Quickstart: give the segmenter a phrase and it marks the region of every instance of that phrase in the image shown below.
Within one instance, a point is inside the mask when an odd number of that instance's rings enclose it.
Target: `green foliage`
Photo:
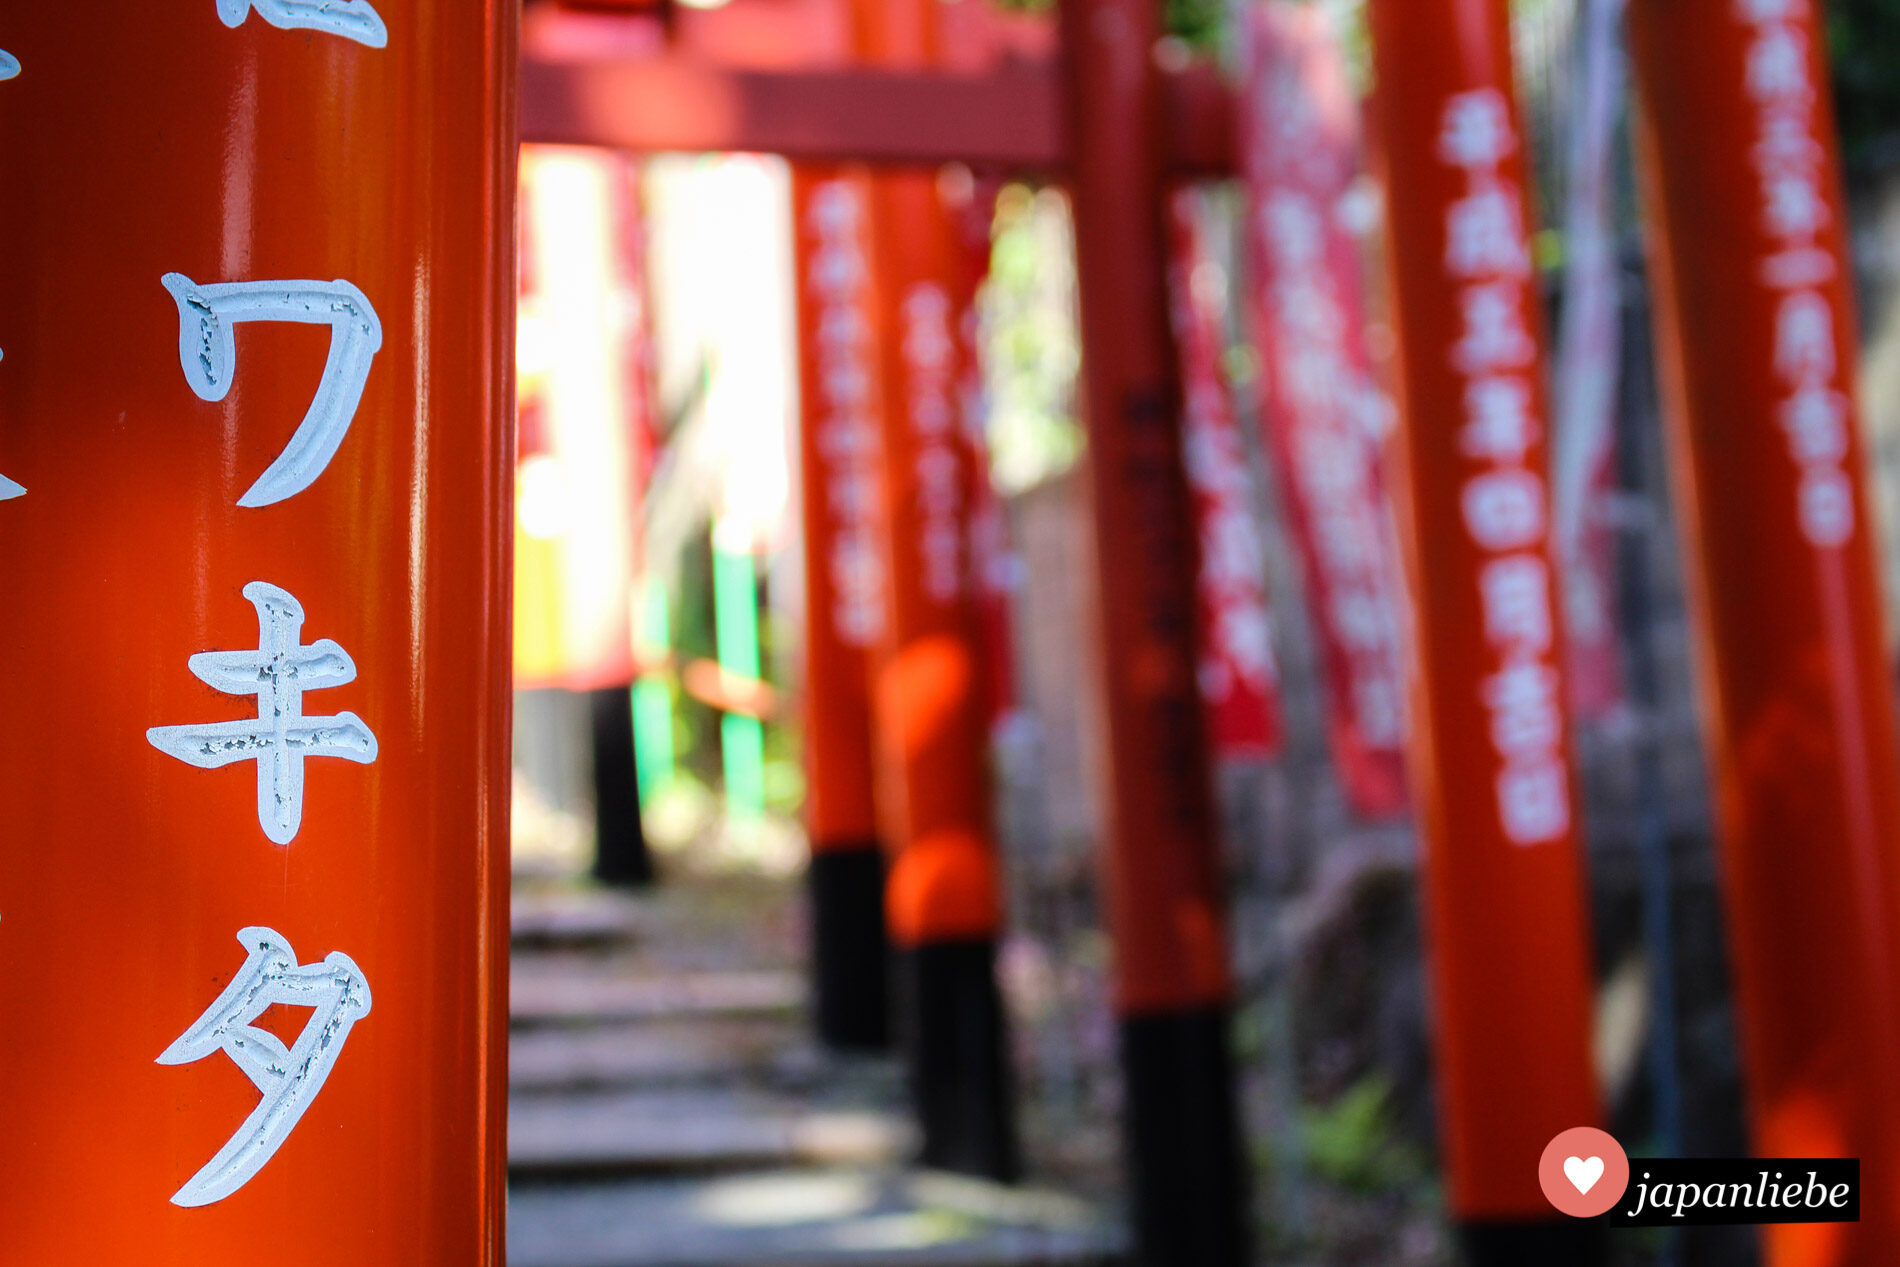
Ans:
[[[1167,32],[1198,51],[1210,51],[1218,49],[1222,42],[1226,19],[1226,7],[1222,0],[1167,0],[1165,20]]]
[[[1165,28],[1168,34],[1180,39],[1199,50],[1212,50],[1220,45],[1225,19],[1224,0],[1165,0]],[[989,0],[1004,11],[1020,13],[1038,13],[1053,12],[1057,0]]]
[[[1843,142],[1850,162],[1867,159],[1878,142],[1889,141],[1900,133],[1900,0],[1830,0],[1825,6],[1836,102]]]
[[[1374,1074],[1361,1079],[1329,1105],[1303,1110],[1298,1129],[1308,1171],[1318,1177],[1359,1192],[1386,1189],[1417,1183],[1427,1173],[1427,1164],[1415,1148],[1398,1137],[1388,1109],[1391,1087],[1383,1076]]]
[[[1079,355],[1074,310],[1073,245],[1065,202],[1060,192],[1010,184],[999,195],[994,226],[991,272],[981,300],[986,382],[991,413],[988,434],[994,479],[1005,493],[1015,494],[1073,466],[1083,450],[1083,433],[1073,413]]]

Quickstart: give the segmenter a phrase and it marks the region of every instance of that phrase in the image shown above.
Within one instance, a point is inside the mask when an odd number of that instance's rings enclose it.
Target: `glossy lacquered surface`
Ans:
[[[1535,1171],[1542,1148],[1560,1129],[1597,1122],[1598,1106],[1590,1063],[1589,966],[1577,812],[1556,648],[1562,646],[1548,528],[1541,328],[1525,238],[1530,226],[1524,133],[1515,105],[1505,0],[1375,0],[1370,9],[1377,87],[1374,114],[1389,212],[1393,310],[1400,346],[1400,529],[1415,603],[1411,775],[1422,841],[1432,1026],[1449,1205],[1461,1220],[1508,1220],[1550,1217]],[[1516,454],[1500,435],[1478,441],[1468,394],[1483,379],[1519,384],[1525,392]],[[1503,791],[1514,757],[1542,734],[1534,765],[1557,771],[1531,827],[1506,819]],[[1467,357],[1469,296],[1477,286],[1500,286],[1509,355]],[[1481,482],[1503,473],[1534,492],[1505,530],[1481,532],[1466,508]],[[1488,191],[1499,219],[1478,240],[1483,258],[1467,259],[1451,250],[1453,207]],[[1507,605],[1486,606],[1488,569],[1507,561],[1543,578]],[[1447,123],[1458,100],[1484,102],[1482,135],[1468,147],[1447,147]],[[1497,162],[1474,161],[1487,136]]]
[[[157,5],[107,0],[94,6],[10,5],[0,43],[23,67],[0,91],[0,470],[29,491],[0,505],[0,1139],[0,1261],[41,1267],[87,1264],[456,1267],[501,1261],[506,919],[508,370],[512,288],[512,5],[505,0],[383,2],[387,48],[249,19],[227,28],[212,1]],[[189,1210],[168,1201],[253,1111],[260,1093],[223,1053],[178,1066],[155,1063],[245,964],[239,929],[273,927],[308,964],[340,951],[357,964],[375,995],[306,1113],[262,1171],[231,1197]],[[283,588],[305,608],[304,643],[332,638],[355,663],[356,679],[306,695],[308,714],[356,713],[379,741],[373,763],[308,758],[300,828],[287,846],[261,830],[255,762],[196,769],[147,742],[148,727],[257,717],[257,699],[213,690],[186,666],[193,653],[258,647],[258,617],[240,591],[257,580]],[[290,439],[318,387],[330,334],[324,326],[250,322],[238,327],[233,385],[221,403],[198,399],[180,369],[179,312],[159,279],[174,270],[200,282],[346,279],[374,304],[383,332],[353,424],[326,469],[301,494],[255,509],[236,502]],[[278,1028],[293,1038],[310,1014],[290,1008]]]
[[[1776,22],[1750,23],[1726,0],[1631,5],[1644,191],[1650,220],[1669,435],[1685,522],[1704,721],[1710,754],[1753,1151],[1762,1156],[1859,1156],[1862,1160],[1861,1223],[1768,1228],[1769,1260],[1777,1265],[1870,1263],[1900,1260],[1900,1043],[1895,1024],[1900,998],[1900,816],[1889,666],[1883,647],[1873,527],[1854,393],[1857,340],[1822,25],[1816,6],[1795,0]],[[1789,371],[1799,364],[1836,403],[1827,451],[1795,445],[1813,430],[1791,426]],[[1840,473],[1850,519],[1819,522],[1801,511],[1802,486],[1815,466]],[[1820,318],[1803,342],[1828,349],[1823,361],[1790,355],[1788,315],[1798,305]],[[1765,105],[1788,122],[1776,150],[1762,145]],[[1770,215],[1764,178],[1793,180]],[[1792,196],[1805,190],[1820,200],[1798,218]],[[1785,62],[1761,55],[1765,41],[1795,51]]]

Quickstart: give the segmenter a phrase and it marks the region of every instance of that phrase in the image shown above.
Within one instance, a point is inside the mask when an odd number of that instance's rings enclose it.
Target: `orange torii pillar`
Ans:
[[[9,170],[0,198],[0,625],[7,724],[0,728],[0,1016],[0,1239],[7,1262],[180,1266],[265,1259],[282,1267],[499,1267],[503,1257],[509,745],[510,407],[516,6],[453,0],[241,7],[104,0],[90,7],[11,5],[0,40],[0,140]]]
[[[1766,1232],[1773,1265],[1900,1262],[1900,794],[1890,671],[1883,647],[1874,522],[1855,398],[1856,334],[1843,195],[1819,7],[1809,0],[1636,0],[1629,9],[1641,115],[1641,170],[1649,207],[1669,436],[1682,503],[1699,634],[1698,663],[1712,764],[1753,1146],[1761,1157],[1859,1156],[1864,1180],[1859,1224],[1780,1225]]]
[[[1160,84],[1154,55],[1161,9],[1153,0],[1062,0],[1082,342],[1082,387],[1088,432],[1105,675],[1109,798],[1104,873],[1107,922],[1115,947],[1114,999],[1121,1031],[1128,1161],[1137,1262],[1235,1267],[1248,1261],[1246,1195],[1229,1036],[1231,990],[1211,788],[1197,679],[1197,542],[1180,448],[1181,392],[1169,325]]]
[[[801,406],[800,448],[806,599],[804,708],[814,1009],[819,1039],[840,1049],[881,1049],[889,1043],[884,856],[877,836],[869,691],[870,650],[880,642],[887,618],[880,508],[881,392],[877,306],[872,288],[871,179],[862,167],[801,164],[791,170]]]
[[[1556,1214],[1541,1193],[1537,1168],[1543,1148],[1561,1129],[1597,1123],[1599,1106],[1590,1060],[1590,962],[1579,818],[1560,665],[1561,638],[1548,511],[1545,378],[1538,290],[1530,252],[1526,140],[1515,98],[1506,0],[1373,0],[1370,10],[1376,90],[1373,116],[1384,164],[1395,318],[1400,341],[1401,533],[1408,554],[1416,643],[1412,767],[1419,821],[1440,1114],[1449,1203],[1476,1264],[1587,1262],[1593,1229]]]
[[[959,325],[968,269],[965,246],[934,169],[893,168],[871,177],[882,392],[883,545],[890,617],[873,658],[872,697],[880,824],[891,858],[886,890],[887,928],[897,955],[899,1004],[926,1165],[1012,1180],[1019,1170],[1002,1004],[994,969],[1002,906],[994,833],[983,643],[970,528],[977,460],[961,414],[966,365]],[[889,69],[926,69],[938,55],[936,0],[859,0],[853,11],[866,63]]]

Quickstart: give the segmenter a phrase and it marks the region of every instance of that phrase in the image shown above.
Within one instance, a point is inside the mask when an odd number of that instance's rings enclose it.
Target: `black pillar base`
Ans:
[[[1518,1222],[1460,1222],[1458,1236],[1466,1267],[1593,1267],[1602,1267],[1607,1253],[1607,1236],[1602,1222],[1555,1215],[1549,1220]]]
[[[815,1020],[818,1039],[831,1048],[850,1051],[884,1051],[890,1046],[888,949],[884,915],[884,857],[876,841],[814,848],[808,868]]]
[[[928,944],[903,950],[897,957],[913,1094],[923,1139],[921,1161],[927,1166],[1013,1183],[1021,1175],[1014,1118],[1013,1087],[1008,1070],[1003,1010],[994,972],[995,946],[991,939]]]
[[[1125,1130],[1134,1236],[1133,1262],[1143,1267],[1244,1267],[1249,1260],[1248,1180],[1240,1133],[1227,1010],[1216,1007],[1124,1018],[1121,1023],[1122,1062],[1125,1080]]]
[[[642,828],[635,763],[633,712],[630,686],[619,686],[589,692],[594,768],[597,844],[593,875],[603,884],[627,887],[641,887],[654,881],[654,871]]]

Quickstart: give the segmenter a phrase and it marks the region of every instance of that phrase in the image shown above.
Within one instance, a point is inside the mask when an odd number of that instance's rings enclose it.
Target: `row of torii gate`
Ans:
[[[504,1176],[510,253],[517,74],[522,138],[639,149],[777,151],[865,198],[887,287],[947,267],[932,167],[945,161],[1066,181],[1075,215],[1107,726],[1106,912],[1115,947],[1136,1256],[1152,1264],[1243,1262],[1246,1198],[1226,1028],[1230,986],[1195,674],[1193,558],[1166,290],[1164,196],[1170,181],[1234,168],[1233,106],[1212,74],[1162,70],[1154,0],[1062,0],[1059,56],[960,65],[919,0],[862,0],[846,42],[812,59],[811,7],[761,0],[568,27],[531,12],[524,56],[510,1],[100,3],[81,18],[50,5],[1,16],[0,148],[10,171],[0,202],[0,469],[5,471],[7,715],[0,733],[0,1075],[8,1149],[0,1213],[10,1259],[185,1264],[270,1252],[274,1262],[501,1262]],[[1863,1159],[1862,1222],[1770,1231],[1772,1262],[1884,1263],[1900,1256],[1899,781],[1859,427],[1846,229],[1816,0],[1629,0],[1642,166],[1662,331],[1670,441],[1685,514],[1755,1151]],[[1421,836],[1447,1201],[1476,1262],[1585,1262],[1597,1250],[1545,1203],[1535,1174],[1546,1140],[1601,1113],[1589,1063],[1590,966],[1547,515],[1541,318],[1522,228],[1532,221],[1505,0],[1369,0],[1374,100],[1398,350],[1399,530],[1414,610],[1411,782]],[[859,991],[884,839],[889,921],[913,1014],[927,1158],[1000,1174],[1012,1166],[991,958],[998,904],[978,759],[981,737],[955,684],[970,614],[899,565],[876,651],[812,665],[815,702],[874,692],[894,800],[824,818],[843,781],[815,772],[820,985]],[[335,366],[261,319],[218,361],[160,281],[176,273],[200,285],[334,277],[381,315],[353,424],[303,489],[263,507],[243,495]],[[347,765],[302,762],[300,714],[203,760],[156,749],[147,731],[231,709],[235,680],[196,656],[252,646],[265,666],[317,654],[326,691],[376,738]],[[236,936],[284,982],[344,972],[355,1011],[287,1070],[259,1062],[252,1023],[289,985],[232,1003]],[[882,413],[890,549],[918,539],[897,453],[919,441],[915,392]],[[264,1159],[201,1204],[166,1197],[231,1147]],[[1459,208],[1502,197],[1516,212],[1453,252]],[[1473,432],[1479,398],[1519,402],[1496,426]],[[254,759],[277,775],[192,770]],[[223,1048],[254,1084],[204,1058]]]
[[[904,298],[933,279],[957,288],[953,230],[925,165],[953,161],[1062,179],[1074,198],[1108,728],[1107,915],[1114,941],[1135,1233],[1142,1261],[1213,1263],[1243,1258],[1245,1199],[1226,1030],[1229,985],[1195,680],[1193,534],[1179,455],[1180,383],[1168,320],[1165,194],[1172,183],[1237,167],[1235,106],[1213,74],[1157,66],[1158,6],[1138,0],[1064,4],[1059,60],[959,66],[945,9],[865,0],[830,67],[738,71],[704,51],[760,11],[689,25],[667,57],[590,60],[529,46],[526,136],[642,148],[770,149],[801,160],[794,203],[805,210],[816,187],[852,191],[878,275],[866,314],[883,336],[881,433],[889,627],[867,640],[827,626],[840,603],[823,563],[840,532],[833,428],[852,421],[818,390],[825,368],[807,348],[804,440],[815,909],[821,1023],[844,1042],[868,1026],[882,916],[899,954],[927,1160],[998,1175],[1014,1168],[991,957],[998,919],[975,689],[947,702],[927,688],[976,646],[967,595],[930,596],[915,458],[929,440],[904,342]],[[1776,1257],[1832,1246],[1840,1261],[1879,1261],[1893,1239],[1895,1125],[1880,1068],[1891,1043],[1896,760],[1853,398],[1853,322],[1824,54],[1813,6],[1796,0],[1633,1],[1630,12],[1674,455],[1688,520],[1756,1147],[1763,1156],[1860,1155],[1870,1195],[1856,1232],[1774,1230]],[[1372,0],[1373,132],[1385,192],[1401,401],[1399,517],[1417,641],[1411,779],[1424,847],[1439,1093],[1450,1204],[1474,1260],[1554,1262],[1599,1252],[1549,1213],[1533,1164],[1554,1133],[1600,1115],[1588,1058],[1591,981],[1546,488],[1543,342],[1528,240],[1527,174],[1504,3]],[[872,805],[873,746],[892,808]],[[801,267],[825,248],[800,225]]]

